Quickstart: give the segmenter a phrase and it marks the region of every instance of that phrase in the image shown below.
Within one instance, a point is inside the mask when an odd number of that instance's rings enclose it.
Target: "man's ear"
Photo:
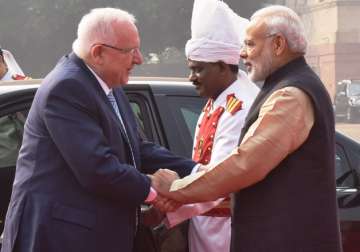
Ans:
[[[286,38],[281,34],[277,34],[279,35],[275,35],[275,37],[273,41],[274,54],[277,56],[281,55],[286,49],[288,46]]]
[[[100,45],[96,45],[92,46],[90,50],[90,54],[94,62],[100,65],[103,63],[103,53],[102,46]]]

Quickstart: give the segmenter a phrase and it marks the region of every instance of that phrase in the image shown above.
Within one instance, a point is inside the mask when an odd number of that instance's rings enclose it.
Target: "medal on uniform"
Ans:
[[[202,155],[203,147],[204,143],[204,139],[202,136],[200,140],[199,141],[198,148],[197,152],[198,150],[198,156],[201,157]]]

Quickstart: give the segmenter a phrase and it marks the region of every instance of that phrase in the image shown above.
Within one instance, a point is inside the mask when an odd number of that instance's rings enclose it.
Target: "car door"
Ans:
[[[36,88],[30,88],[32,89],[20,90],[0,95],[0,183],[1,187],[0,192],[0,233],[2,232],[6,213],[10,198],[15,171],[16,161],[19,149],[21,145],[24,123],[32,101]]]
[[[354,141],[338,133],[336,136],[336,174],[337,192],[341,231],[342,235],[342,240],[344,252],[353,252],[360,251],[360,189],[360,145]]]
[[[205,100],[197,96],[191,96],[179,93],[178,95],[172,95],[164,93],[156,94],[154,99],[151,89],[145,85],[126,85],[125,90],[136,117],[141,134],[148,140],[159,144],[167,148],[174,153],[191,158],[192,144],[197,120],[205,101]],[[156,225],[152,228],[140,227],[141,232],[138,232],[138,236],[136,242],[137,246],[137,251],[172,252],[170,251],[184,252],[188,251],[188,243],[187,238],[188,222],[185,222],[169,230],[162,224]],[[149,208],[146,206],[142,206],[143,213]]]

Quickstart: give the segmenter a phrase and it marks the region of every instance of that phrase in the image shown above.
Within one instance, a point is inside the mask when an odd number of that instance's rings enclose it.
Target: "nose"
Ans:
[[[247,54],[246,45],[243,45],[240,50],[240,58],[244,59],[247,58]]]
[[[246,46],[242,46],[241,50],[240,51],[240,56],[242,59],[246,59],[248,55],[247,54]]]
[[[196,79],[196,73],[195,75],[194,71],[191,70],[188,77],[189,81],[194,82]]]
[[[143,62],[143,57],[141,52],[139,48],[138,47],[134,53],[133,58],[133,63],[139,65],[141,65]]]

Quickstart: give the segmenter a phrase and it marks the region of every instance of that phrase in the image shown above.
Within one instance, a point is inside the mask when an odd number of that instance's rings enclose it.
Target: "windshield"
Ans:
[[[349,96],[355,96],[360,95],[360,83],[351,83],[349,86],[348,90],[349,92]]]

